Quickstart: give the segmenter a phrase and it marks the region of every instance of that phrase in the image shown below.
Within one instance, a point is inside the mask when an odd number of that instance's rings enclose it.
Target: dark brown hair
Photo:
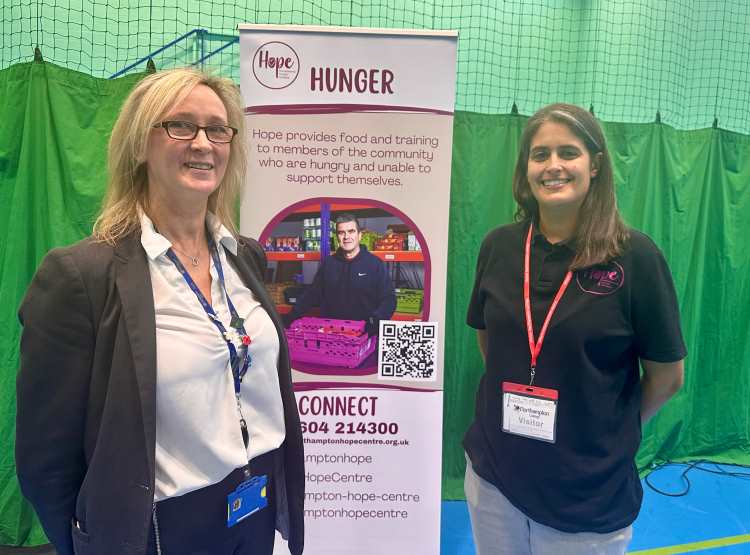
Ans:
[[[341,213],[335,217],[335,228],[338,232],[338,225],[351,222],[354,222],[357,232],[361,231],[360,223],[356,216],[350,213]]]
[[[592,160],[598,157],[598,171],[596,176],[592,176],[589,190],[580,208],[577,226],[573,239],[576,254],[569,269],[575,270],[607,262],[621,254],[629,237],[629,233],[618,212],[614,188],[614,176],[610,157],[602,129],[593,115],[584,109],[571,104],[555,103],[542,108],[529,118],[521,136],[520,147],[513,178],[513,194],[518,206],[515,216],[517,221],[539,221],[539,206],[530,189],[527,172],[531,141],[543,123],[550,121],[564,125],[583,142]]]

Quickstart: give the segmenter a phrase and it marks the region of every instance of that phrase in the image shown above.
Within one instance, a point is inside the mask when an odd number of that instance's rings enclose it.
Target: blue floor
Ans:
[[[646,551],[645,555],[651,550],[674,546],[671,550],[660,550],[659,555],[670,553],[697,553],[709,555],[750,555],[750,538],[735,538],[739,536],[750,534],[750,477],[736,478],[704,472],[694,469],[687,474],[691,484],[690,492],[684,497],[670,497],[658,494],[644,484],[644,500],[640,515],[634,524],[633,539],[629,548],[630,552]],[[458,501],[442,503],[442,516],[441,555],[475,555],[466,503]],[[653,473],[650,478],[651,483],[658,488],[670,492],[680,492],[685,486],[680,477],[685,465],[665,467]],[[710,547],[695,543],[715,540],[725,543],[731,542],[743,542],[721,547]],[[720,465],[721,469],[730,472],[750,473],[750,468]],[[701,465],[707,469],[716,470],[716,466],[709,463]]]

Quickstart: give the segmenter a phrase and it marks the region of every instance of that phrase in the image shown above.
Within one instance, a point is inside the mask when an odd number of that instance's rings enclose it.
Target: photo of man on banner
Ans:
[[[362,236],[361,226],[355,216],[345,212],[335,218],[335,230],[339,245],[335,253],[322,262],[310,286],[288,314],[284,318],[285,327],[289,327],[293,321],[303,316],[315,307],[319,307],[320,317],[345,320],[365,321],[366,331],[370,336],[378,335],[379,321],[391,319],[396,307],[396,297],[394,287],[385,263],[369,252],[366,246],[360,243]]]

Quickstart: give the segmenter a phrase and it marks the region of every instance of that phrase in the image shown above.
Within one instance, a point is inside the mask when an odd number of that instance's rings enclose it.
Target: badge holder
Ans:
[[[556,443],[556,415],[558,399],[558,390],[506,382],[502,383],[502,430],[507,433],[550,443]]]
[[[261,475],[252,477],[243,481],[236,489],[227,496],[227,526],[231,527],[264,508],[268,505],[267,490],[267,475]]]

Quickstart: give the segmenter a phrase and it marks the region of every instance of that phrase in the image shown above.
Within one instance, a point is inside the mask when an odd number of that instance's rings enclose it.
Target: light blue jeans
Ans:
[[[513,506],[497,488],[477,475],[467,457],[467,464],[465,478],[465,490],[477,555],[623,555],[632,537],[632,526],[606,534],[592,533],[570,533],[562,532],[535,522]]]

